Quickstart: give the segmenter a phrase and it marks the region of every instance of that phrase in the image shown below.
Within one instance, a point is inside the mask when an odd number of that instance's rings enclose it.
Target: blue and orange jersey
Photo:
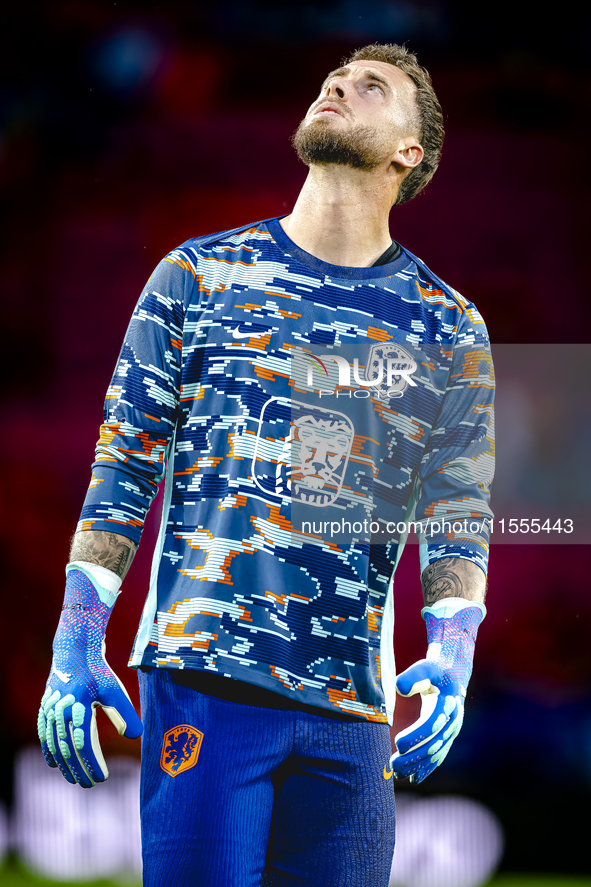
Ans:
[[[486,327],[477,309],[404,248],[391,263],[367,268],[339,267],[319,260],[292,244],[276,218],[231,231],[190,240],[166,256],[151,276],[133,314],[108,392],[96,458],[78,529],[111,530],[139,542],[145,517],[161,480],[165,478],[162,524],[154,555],[151,583],[130,661],[131,666],[199,669],[267,688],[305,704],[379,722],[391,720],[394,703],[393,575],[409,530],[418,532],[422,567],[444,557],[468,558],[486,572],[490,520],[489,495],[494,463],[494,376]]]

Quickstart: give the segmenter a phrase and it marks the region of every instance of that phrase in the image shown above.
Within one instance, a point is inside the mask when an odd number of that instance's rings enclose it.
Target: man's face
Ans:
[[[307,112],[294,137],[294,145],[299,157],[307,164],[337,163],[365,170],[373,170],[395,151],[400,138],[417,131],[415,95],[415,87],[411,79],[398,68],[387,63],[371,61],[356,61],[329,74],[321,89],[320,95]]]

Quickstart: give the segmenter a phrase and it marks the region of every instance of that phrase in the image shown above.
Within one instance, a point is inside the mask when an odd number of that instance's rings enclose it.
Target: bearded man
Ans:
[[[328,77],[294,136],[295,149],[310,171],[291,214],[188,241],[165,257],[153,273],[134,312],[108,394],[92,477],[68,564],[65,602],[54,644],[54,660],[39,715],[39,732],[46,759],[70,782],[89,788],[109,776],[96,732],[95,709],[100,704],[125,736],[140,736],[142,723],[104,657],[105,626],[140,539],[144,518],[161,480],[166,475],[162,524],[155,551],[151,585],[129,664],[138,670],[143,726],[141,806],[145,885],[232,887],[287,884],[359,887],[388,884],[394,841],[394,775],[421,781],[444,759],[460,727],[478,625],[483,617],[493,459],[493,374],[486,328],[475,307],[390,237],[390,208],[413,198],[431,179],[439,163],[443,134],[441,110],[427,73],[403,46],[377,45],[362,48]],[[419,535],[428,655],[396,678],[393,655],[393,576],[412,522]],[[421,719],[396,737],[397,750],[392,756],[389,731],[396,694],[422,693]],[[323,477],[331,464],[329,496],[282,479],[287,471]],[[307,434],[313,428],[341,428],[342,434]]]

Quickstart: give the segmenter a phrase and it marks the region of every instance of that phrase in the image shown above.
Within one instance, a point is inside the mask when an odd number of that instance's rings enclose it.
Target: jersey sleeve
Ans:
[[[177,250],[162,260],[150,278],[134,310],[105,400],[104,415],[89,487],[76,530],[99,530],[120,533],[138,544],[146,515],[163,475],[175,428],[179,406],[182,339],[187,290],[194,286],[195,276],[182,254]]]
[[[494,371],[488,335],[483,321],[475,308],[465,309],[458,325],[447,388],[420,465],[416,495],[415,521],[420,543],[421,571],[430,563],[444,557],[460,557],[472,560],[487,573],[490,526],[493,515],[489,505],[491,484],[494,472]]]

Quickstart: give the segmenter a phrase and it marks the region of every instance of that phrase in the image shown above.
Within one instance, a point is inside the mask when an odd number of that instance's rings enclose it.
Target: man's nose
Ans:
[[[347,91],[346,82],[339,78],[335,78],[327,85],[326,92],[327,97],[337,97],[341,100],[346,99]]]

